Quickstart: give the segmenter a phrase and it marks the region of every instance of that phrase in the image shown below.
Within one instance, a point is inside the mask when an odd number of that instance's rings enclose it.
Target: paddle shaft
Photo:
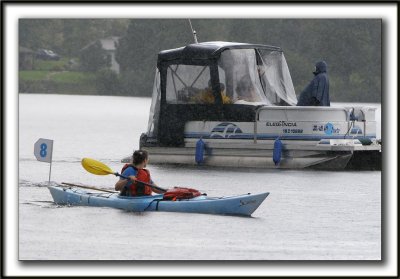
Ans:
[[[103,189],[98,188],[90,186],[79,185],[68,183],[62,182],[61,184],[69,186],[83,188],[87,189],[91,189],[105,192],[112,193],[119,193],[118,191],[114,191]]]
[[[158,190],[164,192],[168,191],[165,189],[152,184],[147,183],[139,180],[134,180],[140,183],[144,184],[150,187]],[[122,178],[130,180],[130,178],[120,174],[117,172],[113,174]]]

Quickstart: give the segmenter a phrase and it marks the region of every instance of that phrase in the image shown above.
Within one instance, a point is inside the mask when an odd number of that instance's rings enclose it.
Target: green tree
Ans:
[[[61,31],[62,29],[62,24],[60,20],[56,19],[19,19],[19,45],[30,48],[34,50],[41,48],[47,48],[52,49],[58,52],[62,49],[62,45],[63,43]]]
[[[127,30],[126,36],[120,39],[116,54],[116,59],[120,66],[126,95],[145,96],[150,96],[152,91],[153,81],[158,54],[161,50],[179,47],[192,42],[191,39],[190,28],[186,20],[177,20],[165,19],[161,20],[153,19],[132,19]]]
[[[128,19],[19,19],[19,45],[34,49],[42,48],[51,49],[63,55],[70,57],[77,56],[82,48],[94,41],[103,38],[111,36],[122,36],[126,31],[129,21]]]
[[[96,90],[99,94],[104,95],[119,95],[120,93],[120,82],[118,78],[118,75],[113,71],[109,69],[104,68],[99,70],[96,74]]]

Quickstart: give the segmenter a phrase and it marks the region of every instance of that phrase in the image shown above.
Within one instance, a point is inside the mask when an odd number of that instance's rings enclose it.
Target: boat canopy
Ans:
[[[148,131],[148,135],[152,135],[157,124],[160,113],[164,109],[164,113],[174,105],[187,105],[188,110],[194,110],[193,106],[208,108],[208,116],[211,112],[228,110],[235,111],[239,107],[227,109],[228,106],[257,106],[261,105],[274,106],[296,106],[297,100],[289,70],[282,50],[278,47],[265,45],[228,42],[203,42],[175,49],[161,51],[158,55],[157,67],[154,84]],[[201,118],[198,112],[188,118],[197,116]]]

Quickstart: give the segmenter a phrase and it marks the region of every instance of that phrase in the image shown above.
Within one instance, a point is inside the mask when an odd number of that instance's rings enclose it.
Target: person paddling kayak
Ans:
[[[149,160],[148,157],[148,152],[144,150],[137,150],[133,153],[132,160],[132,164],[127,165],[123,168],[122,175],[130,179],[122,178],[122,177],[116,182],[115,186],[115,190],[120,191],[120,195],[127,196],[140,196],[151,195],[153,191],[156,193],[163,193],[157,189],[144,184],[143,182],[154,185],[154,184],[151,178],[149,170],[145,169]]]

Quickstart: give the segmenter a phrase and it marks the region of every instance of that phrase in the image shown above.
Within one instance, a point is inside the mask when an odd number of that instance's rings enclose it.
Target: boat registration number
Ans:
[[[290,134],[297,133],[303,133],[303,129],[283,129],[283,133],[292,133]]]

